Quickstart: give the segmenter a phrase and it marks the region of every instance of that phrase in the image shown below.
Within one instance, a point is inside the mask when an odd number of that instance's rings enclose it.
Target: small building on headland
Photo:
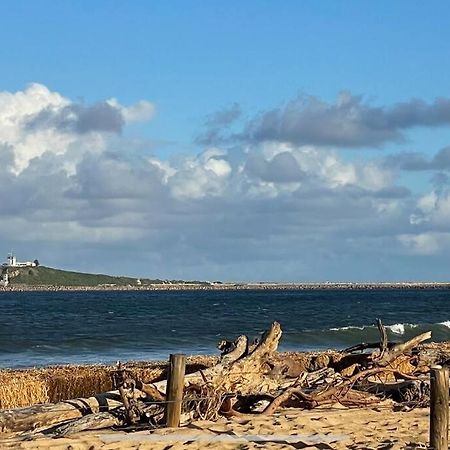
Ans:
[[[11,268],[30,267],[36,267],[38,263],[29,261],[23,262],[19,262],[16,257],[13,253],[9,253],[11,254],[8,254],[7,261],[1,265],[4,268]]]

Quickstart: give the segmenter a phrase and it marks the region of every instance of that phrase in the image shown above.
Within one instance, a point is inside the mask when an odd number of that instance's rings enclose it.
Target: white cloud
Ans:
[[[75,165],[86,151],[93,152],[98,152],[106,149],[109,132],[120,131],[121,125],[120,121],[138,121],[147,120],[153,116],[154,108],[152,104],[146,101],[141,101],[134,105],[127,107],[120,105],[115,99],[109,103],[100,103],[89,107],[80,105],[40,84],[32,83],[24,90],[13,93],[9,92],[0,92],[0,144],[11,149],[13,154],[13,163],[11,169],[16,174],[20,173],[29,165],[31,160],[47,153],[58,156],[67,155],[63,164],[73,172]]]
[[[216,148],[212,148],[207,150],[196,156],[190,156],[179,158],[172,164],[154,159],[148,160],[153,164],[157,165],[164,173],[164,182],[169,188],[173,198],[186,200],[189,199],[199,199],[205,197],[223,195],[229,182],[229,178],[233,170],[229,162],[224,159],[226,152]]]
[[[155,107],[146,101],[124,107],[115,99],[88,106],[79,104],[36,83],[19,93],[0,92],[0,176],[0,235],[9,237],[4,250],[34,247],[39,252],[49,251],[37,259],[53,258],[55,266],[66,260],[69,248],[79,261],[91,261],[90,255],[103,262],[105,272],[127,254],[131,261],[140,260],[139,265],[123,268],[128,273],[137,272],[148,261],[157,262],[157,266],[148,266],[138,275],[207,278],[235,278],[308,279],[365,278],[382,259],[392,260],[406,255],[432,255],[439,254],[443,242],[449,242],[450,197],[445,190],[422,193],[416,200],[399,184],[397,171],[376,160],[344,160],[337,151],[312,146],[267,142],[232,148],[208,148],[195,155],[177,155],[170,159],[142,156],[120,133],[129,122],[150,119]]]
[[[121,110],[122,114],[124,118],[127,123],[138,122],[145,122],[149,120],[155,115],[156,109],[154,104],[144,100],[142,100],[133,105],[127,107],[120,105],[117,99],[114,98],[107,101],[107,103]]]

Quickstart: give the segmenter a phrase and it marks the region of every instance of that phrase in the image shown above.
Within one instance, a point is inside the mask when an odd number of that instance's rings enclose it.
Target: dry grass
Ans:
[[[99,393],[108,391],[112,389],[111,372],[116,367],[103,365],[82,365],[78,366],[54,366],[50,367],[16,370],[0,370],[0,409],[5,409],[33,405],[31,404],[54,402],[81,397],[88,397]],[[147,383],[157,381],[165,377],[167,364],[162,362],[138,362],[125,364],[124,367],[129,370],[134,378]],[[187,357],[187,373],[194,372],[200,368],[209,367],[217,362],[217,358],[208,356]]]
[[[30,405],[38,403],[46,402],[49,400],[47,386],[43,379],[21,371],[2,371],[0,374],[0,408],[11,408]]]

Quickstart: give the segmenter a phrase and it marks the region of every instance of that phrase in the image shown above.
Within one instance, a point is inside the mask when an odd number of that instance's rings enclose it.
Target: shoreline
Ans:
[[[341,282],[319,282],[315,283],[214,283],[208,284],[186,283],[169,284],[133,285],[118,285],[70,286],[40,285],[10,285],[6,287],[0,287],[0,292],[24,292],[43,291],[48,292],[69,291],[73,292],[78,291],[203,291],[205,290],[216,291],[259,290],[368,290],[389,290],[416,289],[414,290],[450,289],[450,282]]]

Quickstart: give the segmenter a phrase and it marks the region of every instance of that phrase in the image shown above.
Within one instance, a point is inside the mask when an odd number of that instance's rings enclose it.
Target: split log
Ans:
[[[33,405],[33,406],[0,411],[0,427],[2,431],[30,431],[38,428],[60,423],[72,419],[78,418],[88,414],[111,410],[123,405],[118,394],[110,393],[106,393],[92,397],[65,401],[56,403]]]
[[[125,425],[126,421],[117,414],[113,414],[109,412],[100,412],[98,413],[90,414],[60,426],[53,430],[53,435],[59,437],[67,436],[82,431],[103,429],[106,428],[110,428],[114,426]]]

